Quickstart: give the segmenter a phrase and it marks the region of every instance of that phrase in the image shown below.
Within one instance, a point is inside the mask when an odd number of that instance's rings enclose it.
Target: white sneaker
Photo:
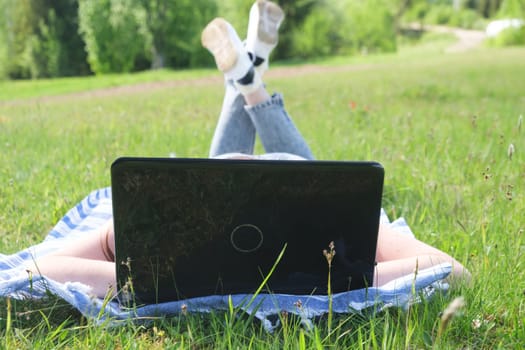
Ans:
[[[202,45],[210,51],[213,55],[218,68],[224,73],[227,80],[232,80],[238,88],[244,94],[249,93],[257,89],[262,83],[260,76],[254,70],[253,64],[243,44],[231,24],[222,18],[214,18],[204,29],[201,36]]]
[[[246,43],[246,50],[255,57],[252,58],[256,68],[261,74],[268,69],[268,62],[271,51],[275,48],[278,42],[278,30],[285,16],[283,10],[276,4],[266,0],[257,0],[252,6],[250,12],[248,29]]]
[[[227,21],[222,18],[214,18],[204,29],[201,36],[202,45],[210,51],[214,57],[218,68],[226,75],[227,79],[236,81],[243,78],[249,71],[253,65],[248,56],[245,49],[234,28]]]

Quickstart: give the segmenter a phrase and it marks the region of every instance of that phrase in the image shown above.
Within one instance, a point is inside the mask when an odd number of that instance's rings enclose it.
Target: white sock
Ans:
[[[235,81],[234,82],[235,87],[244,95],[250,94],[254,92],[262,86],[263,82],[261,76],[258,71],[254,68],[252,68],[245,77],[245,81],[242,79]]]

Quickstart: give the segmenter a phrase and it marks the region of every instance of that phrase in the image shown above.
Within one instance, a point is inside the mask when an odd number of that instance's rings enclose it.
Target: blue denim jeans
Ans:
[[[234,153],[253,154],[256,134],[258,134],[266,153],[288,153],[308,159],[314,159],[310,149],[284,108],[283,97],[279,94],[274,94],[271,99],[254,106],[247,106],[243,97],[231,83],[226,82],[224,99],[222,109],[211,144],[209,157],[216,157],[226,153]]]

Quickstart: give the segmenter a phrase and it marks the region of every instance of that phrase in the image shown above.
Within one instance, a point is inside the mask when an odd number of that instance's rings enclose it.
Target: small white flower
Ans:
[[[515,152],[515,148],[513,144],[511,144],[513,143],[509,144],[507,152],[509,159],[512,159],[512,157]]]

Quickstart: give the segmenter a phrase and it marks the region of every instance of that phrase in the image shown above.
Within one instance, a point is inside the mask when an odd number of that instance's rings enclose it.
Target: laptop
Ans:
[[[330,268],[332,293],[336,293],[372,286],[384,175],[382,166],[375,162],[308,161],[168,158],[125,158],[116,159],[111,168],[117,284],[123,298],[141,303],[152,303],[180,300],[200,296],[254,293],[268,277],[262,291],[266,293],[303,294],[327,294],[328,263],[324,251],[330,252],[331,241],[335,252]]]

